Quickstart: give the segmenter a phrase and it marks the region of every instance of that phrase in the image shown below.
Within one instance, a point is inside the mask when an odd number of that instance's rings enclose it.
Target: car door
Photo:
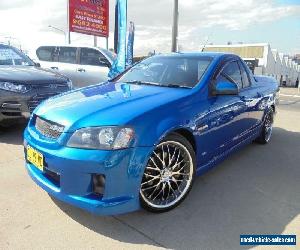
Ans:
[[[261,93],[261,89],[255,85],[254,80],[255,79],[251,79],[250,71],[242,61],[239,62],[242,77],[243,85],[243,86],[240,92],[240,95],[244,102],[247,107],[248,120],[247,122],[249,131],[257,126],[261,123],[263,115],[263,112],[264,108],[262,108],[263,104],[262,101],[263,93]]]
[[[240,142],[241,138],[247,129],[247,108],[244,101],[239,94],[237,95],[221,95],[211,96],[210,101],[210,107],[207,119],[210,130],[213,136],[212,137],[214,141],[213,145],[215,154],[220,154],[229,149],[235,145]],[[231,82],[236,84],[240,90],[242,87],[242,78],[238,62],[237,60],[233,60],[226,62],[217,75],[212,84],[216,84],[219,82]]]
[[[102,53],[98,50],[91,48],[80,48],[79,64],[77,67],[77,79],[79,83],[80,81],[80,86],[77,87],[81,87],[94,84],[95,84],[106,81],[108,79],[108,75],[110,64],[110,63]]]
[[[53,64],[52,69],[56,70],[60,73],[66,76],[72,80],[73,81],[71,82],[76,81],[75,75],[76,77],[77,61],[77,48],[75,47],[61,46],[57,48],[56,57],[58,58],[53,60],[56,61],[56,64]]]

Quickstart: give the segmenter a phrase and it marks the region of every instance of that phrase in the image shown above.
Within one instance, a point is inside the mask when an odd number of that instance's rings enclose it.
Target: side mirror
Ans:
[[[217,95],[238,95],[238,91],[239,92],[237,84],[227,81],[220,81],[219,83],[218,81],[215,87],[214,94]]]
[[[41,64],[37,62],[35,62],[35,67],[36,67],[40,68],[41,66]]]

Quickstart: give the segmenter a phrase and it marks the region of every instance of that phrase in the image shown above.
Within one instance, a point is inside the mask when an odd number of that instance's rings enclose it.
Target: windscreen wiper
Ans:
[[[144,81],[137,80],[133,80],[131,81],[125,81],[125,82],[130,84],[145,85],[150,85],[161,86],[161,85],[157,83]]]
[[[151,85],[163,87],[176,88],[186,88],[190,89],[192,87],[178,85],[176,84],[162,84],[151,82],[136,80],[132,80],[134,81],[125,81],[125,82],[130,84],[145,85]]]
[[[162,86],[174,88],[186,88],[191,89],[192,87],[185,86],[174,84],[168,84],[166,85],[162,85]]]

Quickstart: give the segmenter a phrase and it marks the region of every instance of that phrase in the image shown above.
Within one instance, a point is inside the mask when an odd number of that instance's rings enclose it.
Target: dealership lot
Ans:
[[[198,177],[189,196],[180,207],[168,213],[155,215],[142,211],[120,216],[106,217],[97,217],[53,199],[33,183],[25,171],[23,158],[22,135],[24,124],[12,128],[1,130],[0,136],[0,249],[39,249],[43,248],[76,249],[135,249],[160,248],[187,249],[240,249],[239,242],[239,234],[297,234],[299,243],[300,237],[300,135],[300,94],[294,89],[283,89],[281,93],[280,104],[275,124],[274,135],[269,145],[265,146],[254,144],[248,146],[232,156],[202,177]]]

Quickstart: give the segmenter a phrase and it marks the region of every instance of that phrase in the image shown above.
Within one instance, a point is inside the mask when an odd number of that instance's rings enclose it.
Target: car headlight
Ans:
[[[72,135],[67,144],[68,147],[89,149],[93,149],[114,150],[128,148],[132,142],[134,137],[134,132],[132,128],[122,127],[92,127],[90,128],[83,128],[78,130]]]
[[[0,82],[0,89],[4,90],[9,91],[20,93],[25,93],[29,91],[30,89],[30,87],[22,84],[18,84],[9,82]]]
[[[73,84],[71,80],[69,79],[67,82],[67,84],[70,90],[74,89],[73,88]]]

